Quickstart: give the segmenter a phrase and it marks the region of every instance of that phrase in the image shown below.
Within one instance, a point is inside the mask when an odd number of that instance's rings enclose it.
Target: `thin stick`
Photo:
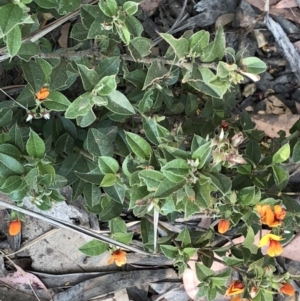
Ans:
[[[112,244],[125,249],[145,255],[154,256],[154,255],[146,252],[142,250],[125,244],[117,241],[107,236],[101,234],[95,233],[92,231],[75,225],[71,223],[54,218],[41,213],[37,213],[30,210],[19,207],[8,203],[1,200],[5,199],[9,199],[5,194],[0,194],[1,199],[0,201],[0,205],[22,213],[36,218],[41,219],[59,228],[67,229],[80,234],[84,234],[88,236],[110,244]]]

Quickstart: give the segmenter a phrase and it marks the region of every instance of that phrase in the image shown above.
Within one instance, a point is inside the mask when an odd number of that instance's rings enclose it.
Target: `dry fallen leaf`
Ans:
[[[231,13],[226,13],[228,14],[224,14],[218,17],[215,23],[215,27],[216,31],[219,26],[220,24],[223,27],[233,21],[234,17],[235,14]]]
[[[140,7],[146,12],[152,11],[156,9],[160,4],[163,1],[161,0],[144,0],[144,1],[140,3]]]
[[[299,53],[300,51],[300,40],[294,43],[293,44]]]
[[[68,48],[68,43],[69,31],[71,23],[69,22],[67,23],[65,23],[61,28],[60,34],[61,32],[61,34],[58,40],[59,45],[63,48]]]
[[[274,6],[272,7],[280,9],[281,8],[285,8],[298,7],[298,3],[297,5],[296,0],[282,0]]]
[[[296,122],[300,119],[300,115],[296,114],[292,115],[270,115],[264,114],[266,115],[252,115],[251,117],[252,121],[256,124],[256,129],[260,130],[265,132],[266,135],[272,138],[279,137],[277,133],[281,130],[285,132],[287,136],[291,136],[290,135],[289,131]]]
[[[275,0],[269,0],[270,8],[269,13],[274,15],[283,17],[299,24],[300,24],[300,10],[297,8],[292,7],[288,8],[274,8],[274,4],[275,5],[277,1]],[[262,11],[264,11],[264,9],[265,1],[259,0],[245,0],[249,3],[254,6],[258,8]]]

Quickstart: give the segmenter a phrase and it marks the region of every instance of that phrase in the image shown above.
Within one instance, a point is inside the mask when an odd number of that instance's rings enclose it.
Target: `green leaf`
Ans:
[[[104,253],[108,248],[108,244],[94,239],[89,242],[81,246],[79,249],[82,253],[88,256],[98,256]]]
[[[241,189],[238,195],[240,200],[241,200],[242,204],[247,205],[255,205],[255,199],[256,191],[255,187],[246,187],[242,189]]]
[[[151,97],[153,93],[153,90],[147,90],[142,99],[138,104],[139,110],[141,113],[144,113],[150,110],[153,105],[153,99]]]
[[[147,170],[143,170],[138,173],[139,178],[143,180],[143,181],[147,187],[148,191],[156,191],[159,185],[164,178],[164,175],[160,172],[155,170],[151,170],[149,169]]]
[[[237,258],[233,256],[231,257],[222,256],[222,260],[227,264],[225,265],[231,266],[241,264],[244,262],[244,259],[240,258]]]
[[[22,43],[18,53],[18,56],[23,60],[28,62],[32,56],[39,54],[41,51],[39,47],[36,43],[30,42],[26,42]]]
[[[131,1],[127,1],[123,4],[123,8],[127,15],[133,15],[137,12],[138,8],[138,3]]]
[[[210,179],[201,174],[200,175],[199,179],[196,183],[194,187],[195,193],[196,193],[195,198],[195,203],[199,205],[200,207],[205,208],[210,207],[211,205],[211,186]]]
[[[67,86],[67,83],[69,76],[67,73],[68,71],[68,67],[69,63],[65,60],[61,60],[52,70],[50,77],[50,82],[49,89],[52,90],[56,90],[61,89]]]
[[[152,41],[149,39],[142,37],[137,37],[135,38],[130,40],[130,42],[128,46],[128,48],[132,57],[133,57],[136,62],[144,57],[148,56],[151,52],[150,50],[152,46]]]
[[[126,138],[126,140],[130,148],[134,154],[141,158],[146,160],[149,159],[152,152],[151,146],[149,144],[145,139],[138,135],[130,132],[125,132]]]
[[[83,192],[85,201],[89,207],[93,207],[99,204],[100,204],[101,198],[101,191],[99,187],[99,186],[90,183],[86,183],[84,186]]]
[[[189,174],[190,167],[187,162],[186,160],[180,159],[174,159],[163,166],[161,169],[162,172],[167,179],[175,183],[179,183],[183,181],[185,177]]]
[[[43,102],[46,108],[56,111],[66,111],[71,104],[71,102],[61,93],[57,91],[50,91],[50,93],[46,100],[44,101]]]
[[[20,187],[16,190],[9,194],[8,195],[11,199],[17,201],[17,202],[21,202],[28,193],[28,187],[24,181],[23,181]]]
[[[34,168],[30,170],[24,178],[25,181],[30,188],[31,189],[37,190],[38,189],[37,184],[37,178],[39,174],[38,169],[36,168]]]
[[[129,15],[128,14],[125,20],[125,25],[130,34],[135,37],[140,37],[143,31],[143,27],[142,25],[136,17]]]
[[[296,163],[300,161],[300,141],[298,140],[295,145],[293,149],[292,158],[293,162]]]
[[[140,229],[141,228],[142,239],[145,250],[149,252],[153,252],[154,233],[154,228],[153,223],[152,223],[145,218],[143,218],[142,217]],[[152,244],[152,249],[151,247]]]
[[[174,246],[168,245],[160,245],[161,250],[167,258],[171,259],[175,259],[177,257],[179,252],[178,253],[178,248]]]
[[[160,184],[158,187],[156,192],[154,196],[156,198],[165,198],[171,196],[172,194],[173,193],[177,191],[184,186],[185,182],[186,181],[179,182],[181,183],[176,183],[172,182],[167,179],[164,179]]]
[[[26,146],[26,150],[29,156],[33,157],[34,158],[38,158],[40,159],[44,157],[45,153],[45,146],[44,142],[35,132],[30,129],[29,138],[27,141]]]
[[[117,2],[114,0],[99,0],[99,2],[98,4],[101,10],[106,16],[111,17],[116,15],[118,10]]]
[[[65,158],[63,161],[58,173],[59,174],[64,177],[68,180],[68,186],[77,180],[78,180],[78,178],[75,173],[75,171],[80,172],[87,172],[86,162],[85,161],[81,155],[77,153],[73,153]]]
[[[197,262],[196,263],[196,275],[198,280],[201,281],[205,280],[206,278],[214,275],[215,273],[214,271],[204,265]]]
[[[21,22],[23,14],[22,9],[18,6],[20,5],[11,4],[7,4],[5,5],[1,5],[0,10],[0,31],[5,35]]]
[[[105,174],[100,184],[101,187],[110,187],[114,185],[116,183],[117,177],[116,175],[111,173],[106,173],[108,174]]]
[[[13,192],[17,190],[21,186],[22,182],[22,180],[20,176],[11,176],[7,178],[4,183],[1,187],[0,189],[3,193],[8,194]]]
[[[45,60],[40,58],[36,58],[35,60],[41,67],[45,75],[45,81],[48,82],[50,81],[50,76],[52,72],[52,65],[48,62]]]
[[[200,30],[192,35],[189,39],[189,55],[193,57],[199,57],[202,52],[204,48],[208,45],[209,41],[209,32],[208,32],[204,30]]]
[[[100,156],[98,160],[98,164],[101,172],[104,174],[116,174],[119,169],[119,163],[114,158],[106,156]]]
[[[117,241],[121,242],[128,245],[132,240],[133,234],[135,233],[113,233],[111,237]]]
[[[93,184],[100,185],[100,183],[102,180],[104,176],[103,175],[100,171],[98,167],[92,170],[87,173],[75,172],[76,176],[78,177],[85,182],[91,183]]]
[[[19,150],[23,151],[24,149],[24,144],[22,135],[20,129],[17,124],[16,122],[10,129],[9,131],[9,135],[11,138],[10,142],[12,143],[19,148]]]
[[[115,91],[117,86],[116,83],[116,79],[115,75],[109,75],[111,76],[106,76],[101,79],[96,85],[94,88],[94,90],[98,95],[102,96],[106,96]],[[107,103],[103,104],[101,105],[107,105]]]
[[[182,38],[177,39],[173,37],[173,35],[165,33],[160,33],[160,35],[172,48],[177,57],[180,61],[184,59],[187,54],[189,45],[189,43],[187,39],[180,37]]]
[[[22,164],[18,161],[12,157],[5,154],[0,153],[0,177],[6,178],[12,175],[19,174],[23,174],[24,172],[24,168]]]
[[[79,116],[84,116],[90,111],[93,106],[92,96],[90,92],[85,92],[85,93],[76,98],[70,105],[67,109],[65,113],[65,117],[69,119],[74,119]]]
[[[2,108],[4,109],[0,110],[0,127],[8,126],[6,125],[11,122],[13,114],[13,111],[9,108]]]
[[[212,148],[211,143],[212,142],[208,142],[200,146],[193,152],[192,157],[194,159],[199,159],[199,164],[197,168],[200,169],[206,164],[211,155]]]
[[[73,154],[74,140],[68,133],[65,133],[59,137],[55,144],[55,151],[57,154],[61,154],[65,153],[69,155]]]
[[[183,252],[188,255],[189,258],[193,257],[196,253],[198,250],[198,248],[193,248],[187,247],[189,248],[185,248],[184,247]]]
[[[247,145],[245,151],[245,155],[256,164],[258,164],[261,158],[261,151],[258,142],[251,140],[247,143]]]
[[[87,137],[84,144],[84,148],[90,153],[95,156],[112,156],[113,152],[112,141],[104,134],[100,131],[94,128],[90,128],[88,131]]]
[[[244,241],[243,241],[242,245],[244,246],[248,246],[253,244],[254,243],[254,239],[255,235],[253,230],[252,227],[248,227],[247,230],[247,234]]]
[[[25,78],[28,83],[33,89],[35,93],[37,93],[45,83],[45,75],[42,68],[38,63],[31,60],[32,61],[26,62],[22,61],[22,66],[23,74]]]
[[[71,0],[73,1],[65,0],[60,0],[58,8],[56,7],[55,7],[60,15],[64,15],[72,12],[78,9],[81,3],[81,0]]]
[[[78,126],[83,128],[86,127],[90,126],[97,118],[93,110],[91,108],[84,116],[80,116],[76,117],[76,122]]]
[[[289,179],[289,175],[288,171],[285,167],[276,165],[274,165],[272,166],[275,183],[276,185],[279,189],[281,191],[285,188],[287,184]]]
[[[231,189],[232,184],[228,177],[220,173],[215,172],[211,172],[211,173],[205,175],[211,178],[211,181],[214,186],[224,195],[230,191]]]
[[[96,68],[97,73],[99,74],[100,78],[102,78],[105,76],[117,75],[119,71],[120,59],[120,57],[118,56],[111,56],[113,57],[106,58],[101,60],[99,64]]]
[[[36,3],[39,7],[47,9],[56,8],[58,5],[58,0],[35,0]]]
[[[40,175],[49,175],[51,178],[51,184],[54,181],[56,173],[54,167],[50,164],[44,164],[41,162],[39,162],[38,165],[38,167]]]
[[[241,66],[243,71],[246,72],[255,74],[259,74],[266,71],[267,67],[265,63],[263,61],[256,57],[246,57],[248,58],[243,58],[241,61]]]
[[[107,95],[108,99],[108,103],[106,106],[107,109],[115,113],[122,115],[132,115],[136,112],[135,111],[133,107],[124,94],[116,90]]]
[[[127,232],[127,228],[126,224],[122,218],[118,217],[115,218],[109,221],[109,226],[111,233],[125,233]]]
[[[108,187],[104,187],[103,189],[106,194],[111,198],[118,203],[119,203],[123,204],[125,197],[125,188],[121,185],[116,182],[113,186]]]
[[[21,30],[19,26],[15,26],[7,35],[7,38],[6,43],[8,51],[11,57],[15,56],[18,52],[21,46],[22,37]],[[1,11],[0,13],[1,15]]]
[[[181,231],[177,237],[176,239],[177,241],[181,241],[182,242],[183,246],[187,246],[191,244],[191,237],[187,227],[185,226]]]
[[[169,71],[163,64],[156,60],[154,61],[153,61],[148,70],[144,84],[143,89],[144,90],[155,83],[159,82],[159,81],[168,76],[169,72]]]
[[[120,203],[106,196],[101,199],[101,204],[102,210],[100,214],[99,215],[99,219],[104,222],[108,221],[120,215],[123,209],[123,205]]]
[[[87,91],[91,91],[98,82],[99,82],[100,78],[99,74],[95,71],[97,70],[87,68],[87,66],[81,64],[77,64],[78,70],[82,80],[84,88]]]
[[[13,145],[4,143],[2,144],[0,144],[0,153],[2,153],[10,156],[20,161],[21,153],[17,147]]]
[[[290,147],[289,143],[288,143],[284,145],[273,155],[272,162],[275,163],[281,163],[287,160],[290,156]]]
[[[216,60],[220,60],[223,58],[225,51],[225,46],[226,42],[225,37],[222,26],[219,26],[217,31],[215,37],[214,41],[212,42],[203,49],[203,53],[200,56],[202,62],[212,62]]]

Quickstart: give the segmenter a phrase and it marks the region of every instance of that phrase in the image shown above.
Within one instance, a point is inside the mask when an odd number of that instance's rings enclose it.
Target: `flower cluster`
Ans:
[[[250,301],[247,299],[245,299],[241,297],[241,296],[244,291],[244,285],[241,281],[237,280],[236,280],[232,282],[226,292],[226,296],[235,296],[230,300],[233,301]],[[285,283],[281,283],[281,285],[278,290],[279,290],[279,292],[287,295],[292,296],[294,295],[295,291],[294,287],[289,283],[287,282],[283,282]],[[257,288],[255,287],[253,287],[254,290],[257,294]]]
[[[258,205],[257,204],[256,209],[259,214],[261,218],[261,223],[267,225],[272,228],[280,226],[282,222],[286,215],[286,211],[279,205],[275,205],[273,209],[273,211],[270,205],[266,204],[267,205]],[[267,234],[263,237],[262,237],[259,243],[259,247],[265,246],[265,245],[269,244],[267,252],[269,256],[273,257],[281,255],[283,250],[282,246],[279,241],[283,239],[279,236],[274,234]]]
[[[284,218],[285,218],[286,212],[280,205],[275,205],[273,211],[271,207],[271,206],[267,204],[268,205],[257,205],[256,208],[261,217],[261,223],[264,224],[268,225],[270,227],[275,227],[280,226]]]
[[[219,136],[216,136],[213,140],[212,145],[215,147],[212,153],[213,161],[213,165],[217,165],[220,163],[226,163],[228,167],[232,167],[237,165],[238,164],[245,164],[246,162],[244,158],[239,154],[238,147],[243,141],[244,139],[243,134],[240,132],[236,134],[230,139],[227,137],[227,133],[225,134],[222,126]]]

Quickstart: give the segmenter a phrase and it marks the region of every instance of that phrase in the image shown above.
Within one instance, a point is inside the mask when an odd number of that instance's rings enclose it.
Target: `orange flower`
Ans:
[[[127,263],[126,257],[127,253],[126,252],[119,249],[115,251],[114,250],[107,264],[109,265],[113,263],[114,261],[117,266],[121,266]]]
[[[279,221],[281,221],[285,218],[286,212],[280,205],[275,205],[274,208],[275,219]]]
[[[244,287],[243,283],[237,280],[233,282],[232,282],[230,286],[227,290],[226,292],[226,296],[229,296],[242,293],[244,291]]]
[[[12,236],[14,236],[18,234],[21,230],[21,221],[18,219],[15,220],[10,222],[9,227],[9,234]]]
[[[230,226],[230,222],[228,220],[222,219],[221,219],[218,224],[218,231],[221,235],[222,234],[228,231],[228,230]]]
[[[286,212],[283,208],[279,205],[274,206],[274,213],[273,211],[270,206],[271,205],[265,204],[267,205],[257,205],[256,208],[261,217],[261,223],[266,224],[270,227],[276,227],[280,225],[285,216]]]
[[[278,256],[282,254],[283,250],[282,246],[279,241],[283,239],[279,236],[272,234],[266,234],[266,235],[262,237],[259,243],[258,247],[261,247],[266,245],[269,243],[268,251],[267,252],[270,257]]]
[[[295,292],[294,287],[289,283],[283,283],[280,289],[281,292],[290,296],[293,296]]]
[[[37,99],[41,101],[46,99],[49,95],[49,89],[45,87],[42,87],[40,90],[40,91],[35,94],[36,98]]]
[[[242,300],[240,296],[241,295],[238,295],[234,297],[229,301],[241,301]]]

